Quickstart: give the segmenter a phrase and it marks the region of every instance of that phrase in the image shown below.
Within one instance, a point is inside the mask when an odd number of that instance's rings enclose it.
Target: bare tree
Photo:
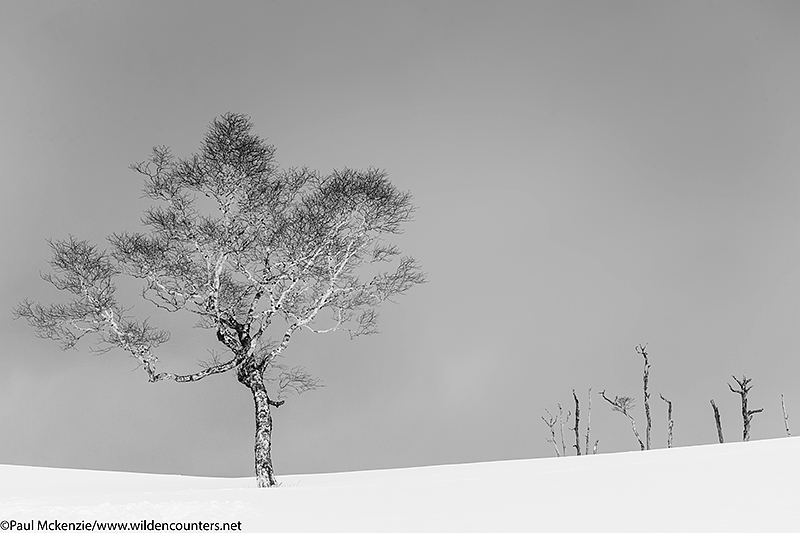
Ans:
[[[558,447],[554,428],[555,424],[560,420],[551,414],[549,410],[545,409],[548,416],[547,420],[544,416],[541,417],[544,422],[548,427],[550,431],[551,436],[546,439],[546,441],[552,444],[557,457],[562,456]]]
[[[743,420],[743,441],[749,441],[750,435],[750,427],[753,415],[758,413],[763,412],[763,408],[749,411],[747,403],[747,396],[752,387],[749,383],[752,381],[744,375],[741,380],[732,375],[739,388],[735,390],[729,383],[728,385],[731,391],[732,392],[740,395],[742,408],[741,409]]]
[[[781,394],[781,404],[784,421],[786,435],[787,434],[790,438],[791,434],[788,423],[788,417],[786,411],[785,405],[784,396],[785,395]]]
[[[614,401],[607,397],[604,390],[600,394],[607,402],[611,404],[614,410],[620,412],[629,419],[632,427],[632,430],[643,452],[645,450],[645,446],[636,428],[635,421],[629,412],[634,406],[634,402],[633,398],[625,396],[616,396]]]
[[[25,318],[42,337],[59,341],[63,349],[73,348],[84,336],[95,335],[102,353],[117,347],[129,353],[145,371],[151,383],[168,379],[182,384],[231,370],[252,395],[255,409],[255,472],[259,488],[275,485],[271,455],[272,407],[280,407],[284,390],[307,391],[320,384],[300,367],[287,368],[278,362],[297,330],[321,333],[345,329],[352,337],[377,333],[375,306],[427,280],[412,257],[401,257],[397,247],[383,242],[382,235],[399,233],[414,211],[410,194],[394,188],[383,171],[347,169],[323,176],[306,169],[279,170],[274,160],[275,148],[254,134],[248,116],[229,113],[212,122],[197,154],[177,160],[166,147],[155,147],[149,160],[131,166],[145,179],[144,196],[163,205],[149,208],[142,220],[150,234],[122,233],[110,235],[111,254],[75,237],[51,242],[53,274],[44,275],[44,280],[74,296],[69,303],[44,305],[23,300],[14,310],[15,316]],[[157,371],[156,349],[169,338],[169,334],[131,316],[116,298],[114,279],[123,274],[143,280],[142,297],[168,312],[190,311],[230,353],[226,360],[215,355],[200,371],[184,375]],[[399,258],[396,268],[386,273],[376,269],[369,282],[360,280],[357,271]],[[203,210],[196,199],[203,195],[214,208],[212,214]],[[278,389],[273,398],[266,388],[270,382]],[[271,325],[279,328],[275,336],[267,332]],[[332,314],[324,325],[323,310]]]
[[[668,448],[671,448],[673,443],[673,429],[672,406],[672,402],[664,397],[664,396],[660,394],[661,399],[667,403],[668,407],[668,433],[667,442]]]
[[[719,443],[724,443],[724,439],[722,430],[720,414],[718,408],[715,403],[713,399],[711,399],[710,402],[712,406],[714,414]]]
[[[643,378],[643,389],[644,405],[646,417],[646,433],[645,446],[648,451],[651,447],[651,418],[649,401],[650,395],[648,388],[650,365],[646,349],[646,345],[639,344],[636,348],[637,353],[641,355],[644,359]]]
[[[575,441],[576,455],[581,456],[580,438],[579,427],[580,412],[579,401],[574,389],[572,389],[572,393],[575,405],[575,423],[574,427]]]
[[[560,403],[557,404],[558,410],[558,415],[554,416],[549,410],[545,409],[548,416],[548,418],[541,417],[542,419],[549,428],[551,436],[545,440],[548,442],[552,443],[558,457],[565,456],[567,455],[567,451],[564,435],[564,425],[569,422],[571,412],[568,411],[565,418],[563,409]],[[560,444],[560,451],[559,448],[559,443],[556,439],[555,430],[555,424],[559,424]]]

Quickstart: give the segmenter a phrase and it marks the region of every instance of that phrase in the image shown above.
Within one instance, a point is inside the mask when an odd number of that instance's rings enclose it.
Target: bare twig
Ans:
[[[298,394],[309,391],[314,390],[323,386],[320,379],[316,378],[311,375],[301,366],[296,366],[291,368],[287,368],[282,365],[275,365],[276,368],[280,368],[281,371],[278,377],[278,400],[283,399],[286,391],[291,390]]]

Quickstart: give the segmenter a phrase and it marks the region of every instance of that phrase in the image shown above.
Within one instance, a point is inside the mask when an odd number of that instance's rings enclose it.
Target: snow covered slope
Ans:
[[[0,465],[0,520],[71,520],[242,521],[242,531],[336,531],[359,532],[388,531],[472,531],[691,532],[800,531],[800,438],[782,439],[579,457],[537,459],[328,474],[279,476],[280,488],[257,491],[251,478],[229,479],[58,469]]]

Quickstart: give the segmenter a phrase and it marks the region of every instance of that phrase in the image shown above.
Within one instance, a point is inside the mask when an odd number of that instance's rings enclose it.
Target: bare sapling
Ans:
[[[671,448],[673,443],[673,429],[672,406],[672,402],[666,398],[660,393],[660,398],[667,403],[668,407],[668,431],[667,444],[668,448]]]
[[[781,404],[784,422],[786,435],[790,438],[791,434],[788,423],[788,417],[786,412],[784,396],[785,395],[781,394]]]
[[[646,345],[641,345],[636,346],[636,352],[644,358],[643,381],[643,389],[644,405],[646,417],[646,432],[645,445],[648,450],[651,448],[651,418],[649,400],[650,396],[648,387],[649,381],[649,375],[650,365]]]
[[[715,421],[718,437],[719,443],[724,443],[723,430],[722,432],[721,420],[719,410],[715,403],[713,399],[711,399],[710,402],[712,406],[714,414]]]
[[[753,386],[749,385],[752,380],[744,375],[741,380],[732,375],[739,388],[735,389],[729,384],[730,391],[739,395],[740,395],[741,400],[743,424],[743,441],[749,441],[750,435],[750,427],[753,415],[758,413],[763,412],[763,408],[749,411],[747,403],[747,396],[752,387]]]
[[[620,412],[630,420],[632,430],[643,452],[645,450],[645,446],[636,428],[635,421],[629,412],[634,406],[634,402],[633,398],[625,396],[615,396],[614,400],[612,400],[605,395],[605,389],[600,394],[607,402],[611,404],[614,410]]]
[[[573,388],[572,393],[575,405],[575,422],[574,426],[575,442],[574,446],[576,449],[576,453],[579,457],[581,454],[579,426],[580,413],[579,400]]]
[[[590,387],[588,390],[587,422],[587,425],[585,439],[585,452],[588,456],[589,453],[590,435],[591,409],[591,393],[592,389]],[[594,449],[593,453],[596,453],[597,444],[595,443]]]
[[[550,431],[550,437],[547,438],[546,441],[552,444],[557,457],[561,457],[561,454],[557,444],[554,426],[558,422],[558,418],[552,415],[549,410],[545,409],[546,412],[549,418],[541,417],[544,422],[548,427]]]
[[[563,410],[561,404],[557,404],[559,412],[560,434],[560,441],[562,452],[562,456],[566,456],[566,446],[564,436],[564,426],[566,422],[568,424],[571,414],[568,410],[566,417],[563,416]]]

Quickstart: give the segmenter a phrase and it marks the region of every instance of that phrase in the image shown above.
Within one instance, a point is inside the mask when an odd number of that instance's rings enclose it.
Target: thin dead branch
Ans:
[[[719,443],[724,443],[724,439],[722,429],[720,415],[719,410],[715,403],[713,399],[711,399],[710,402],[712,406],[714,414]]]
[[[672,402],[660,394],[660,398],[667,403],[668,407],[668,433],[667,442],[668,448],[671,448],[673,443],[673,429],[672,406]]]
[[[789,438],[791,435],[790,429],[788,423],[788,416],[786,412],[784,396],[782,392],[781,397],[781,404],[786,434]]]

